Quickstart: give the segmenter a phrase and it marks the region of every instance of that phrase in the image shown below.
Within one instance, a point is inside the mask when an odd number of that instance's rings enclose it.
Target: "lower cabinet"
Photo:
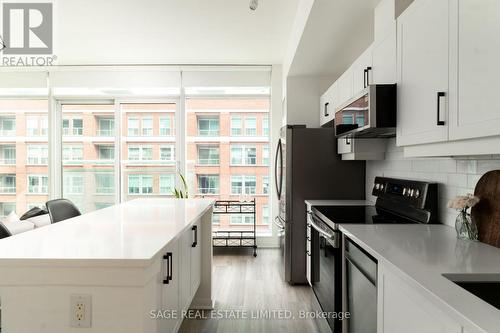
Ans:
[[[190,283],[191,291],[191,297],[195,297],[194,296],[200,285],[201,281],[201,251],[200,222],[197,222],[192,228],[192,242],[190,245],[191,257],[190,261],[191,269]]]
[[[161,300],[159,309],[163,312],[162,318],[158,318],[158,333],[162,333],[173,332],[178,329],[180,319],[178,315],[179,307],[179,282],[180,278],[179,269],[179,245],[178,241],[172,241],[167,248],[161,262],[161,277],[159,282],[161,290]]]

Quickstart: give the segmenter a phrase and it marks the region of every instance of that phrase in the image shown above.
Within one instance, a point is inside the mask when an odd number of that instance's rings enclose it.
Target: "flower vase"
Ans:
[[[477,241],[478,239],[478,232],[477,225],[473,221],[470,214],[465,211],[461,211],[457,217],[455,223],[455,227],[457,234],[457,238],[459,239]]]

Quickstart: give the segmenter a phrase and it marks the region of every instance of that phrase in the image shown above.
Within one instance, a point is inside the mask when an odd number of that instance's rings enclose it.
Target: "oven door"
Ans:
[[[332,332],[341,332],[341,321],[332,318],[332,312],[342,312],[342,258],[340,246],[340,233],[331,229],[313,214],[309,214],[309,225],[311,229],[311,284],[314,292],[323,312],[328,313],[327,320]]]

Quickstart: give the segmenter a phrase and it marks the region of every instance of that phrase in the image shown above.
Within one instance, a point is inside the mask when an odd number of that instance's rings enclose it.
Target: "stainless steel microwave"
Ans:
[[[384,84],[382,85],[371,85],[342,105],[336,110],[334,123],[336,136],[339,137],[343,136],[373,138],[376,137],[394,137],[396,133],[397,96],[396,95],[397,91],[396,84]]]

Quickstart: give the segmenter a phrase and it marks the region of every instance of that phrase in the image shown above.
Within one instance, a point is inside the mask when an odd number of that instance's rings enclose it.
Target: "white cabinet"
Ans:
[[[434,142],[448,141],[448,122],[447,115],[449,96],[449,1],[417,0],[398,18],[397,39],[398,57],[398,110],[397,145],[410,145]]]
[[[320,125],[322,126],[327,123],[333,120],[335,113],[335,109],[338,105],[338,84],[336,81],[320,98]]]
[[[396,23],[394,19],[392,25],[386,27],[387,31],[387,35],[375,42],[372,48],[372,69],[370,72],[370,84],[394,84],[397,80],[397,62],[396,58],[397,54],[396,31]]]
[[[343,103],[347,102],[353,95],[353,75],[351,69],[349,69],[344,73],[342,74],[338,80],[338,96],[339,100],[338,105],[340,105]]]
[[[342,137],[337,140],[337,152],[342,155],[342,160],[382,160],[385,158],[385,154],[387,143],[387,139],[380,139],[376,138],[366,139]]]
[[[451,55],[451,63],[458,66],[458,91],[453,95],[458,96],[458,106],[450,110],[449,136],[451,140],[464,139],[500,135],[500,113],[498,100],[500,77],[500,67],[498,63],[500,56],[500,0],[460,0],[458,7],[454,2],[452,16],[458,16],[458,22],[452,21],[458,28],[458,41],[454,38],[450,39]]]
[[[178,316],[179,306],[179,281],[180,277],[179,270],[179,244],[177,240],[173,240],[167,247],[162,262],[161,260],[162,270],[161,268],[162,275],[159,280],[161,293],[161,300],[159,309],[163,311],[168,311],[164,318],[158,319],[158,332],[164,333],[169,332],[174,332],[178,327],[180,319]],[[172,315],[169,319],[168,313]]]
[[[352,93],[344,102],[351,97],[366,88],[370,84],[370,80],[372,67],[372,49],[370,45],[352,65],[350,70],[352,77],[352,84],[353,88]]]
[[[179,244],[179,264],[180,276],[181,278],[179,282],[179,302],[181,311],[186,310],[189,305],[191,298],[191,252],[192,236],[189,230],[183,233],[178,240]]]
[[[422,294],[424,291],[417,290],[391,271],[384,268],[383,264],[379,263],[378,292],[378,333],[399,333],[403,332],[408,333],[461,333],[462,329],[461,325],[451,318]]]
[[[190,261],[191,269],[190,273],[190,277],[191,297],[193,297],[198,289],[201,281],[201,252],[202,242],[200,232],[201,232],[200,223],[201,222],[197,222],[191,229],[191,235],[192,239],[190,245],[191,256]]]

